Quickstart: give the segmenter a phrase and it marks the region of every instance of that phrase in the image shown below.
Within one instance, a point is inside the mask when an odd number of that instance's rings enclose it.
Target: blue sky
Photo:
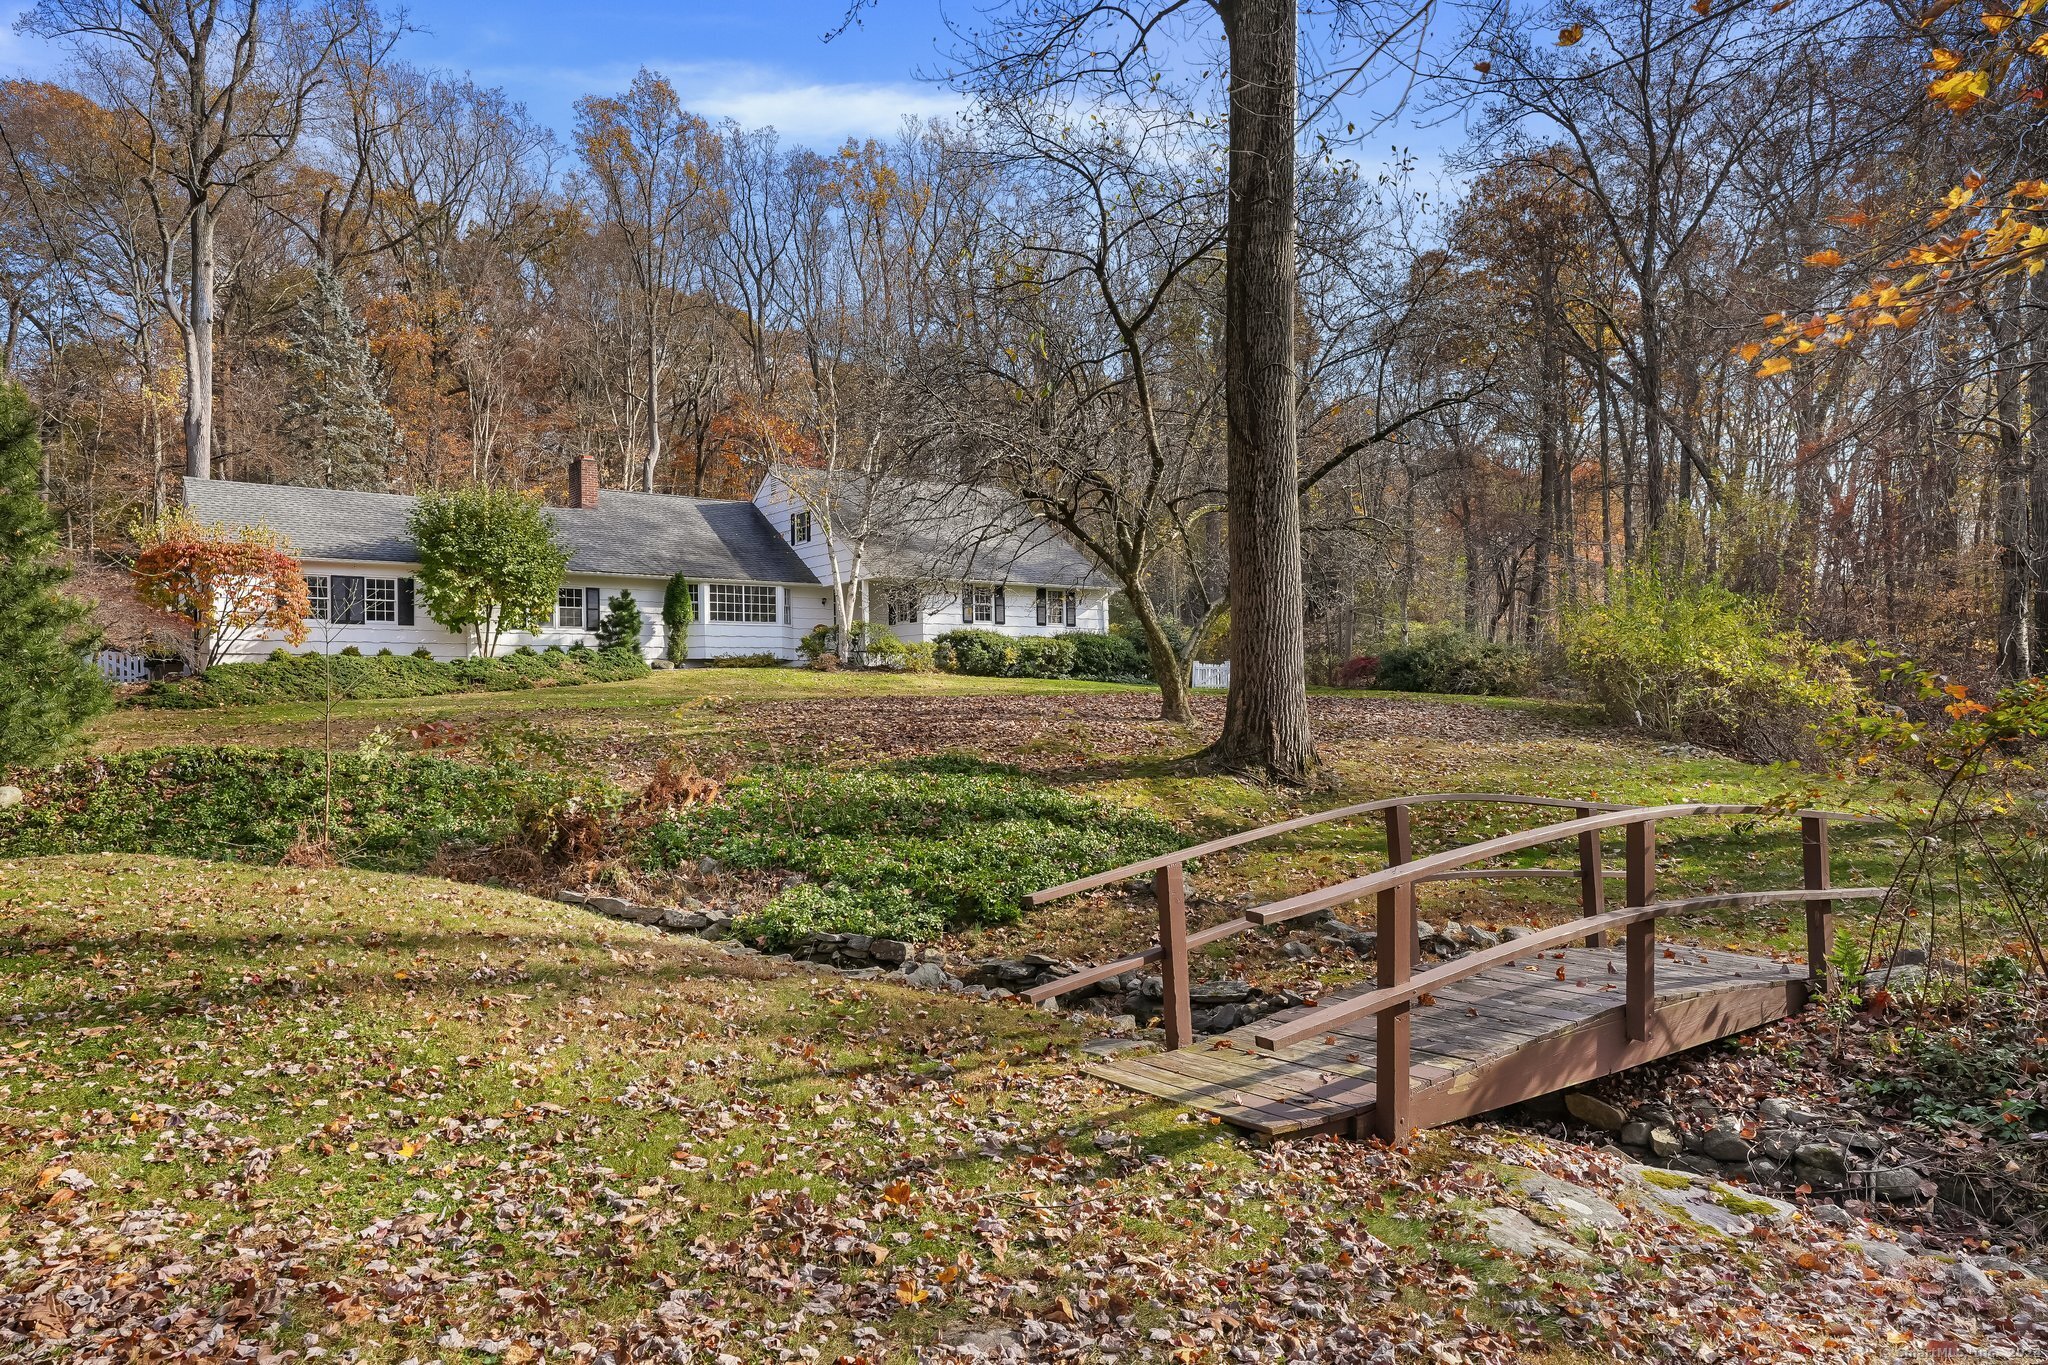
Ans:
[[[403,43],[403,53],[417,65],[469,74],[482,84],[501,86],[564,136],[573,125],[573,103],[581,94],[621,92],[642,65],[661,71],[675,84],[686,106],[714,119],[730,117],[749,127],[774,126],[786,140],[828,149],[848,137],[889,136],[907,114],[944,117],[961,104],[945,87],[921,78],[945,65],[946,15],[971,22],[986,0],[877,0],[859,24],[828,43],[823,38],[844,16],[844,0],[582,0],[569,4],[508,0],[483,5],[453,0],[409,0],[407,18],[418,30]],[[1423,183],[1435,183],[1444,150],[1461,139],[1457,127],[1418,127],[1405,120],[1379,130],[1352,154],[1373,169],[1392,162],[1396,143],[1416,153]],[[62,52],[12,31],[21,0],[0,0],[8,25],[0,34],[0,75],[50,76],[61,68]]]
[[[952,112],[959,103],[948,91],[918,78],[941,65],[942,7],[934,0],[881,0],[859,25],[827,44],[821,39],[844,15],[842,0],[703,0],[662,4],[639,0],[586,0],[564,5],[512,0],[480,5],[452,0],[416,0],[407,7],[410,22],[423,31],[409,37],[402,50],[417,64],[471,73],[482,84],[503,86],[539,118],[566,133],[579,94],[621,91],[643,64],[661,71],[673,81],[687,106],[713,118],[732,117],[750,126],[774,125],[790,140],[830,146],[847,136],[892,133],[905,114],[936,115]],[[51,75],[62,61],[47,45],[11,31],[19,5],[8,5],[9,30],[0,35],[0,69],[11,75]]]

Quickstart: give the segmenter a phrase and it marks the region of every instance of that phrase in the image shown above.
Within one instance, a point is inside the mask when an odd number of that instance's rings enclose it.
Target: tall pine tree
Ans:
[[[108,706],[110,689],[86,654],[97,643],[86,605],[59,593],[71,570],[59,559],[57,524],[39,491],[40,451],[34,411],[25,393],[13,384],[0,384],[0,680],[0,773],[46,760],[61,752],[83,721]]]
[[[323,484],[330,488],[380,490],[388,484],[387,462],[395,437],[395,423],[380,399],[381,374],[361,322],[349,306],[340,281],[329,268],[316,265],[311,288],[291,329],[288,390],[284,407],[287,431],[302,449]]]

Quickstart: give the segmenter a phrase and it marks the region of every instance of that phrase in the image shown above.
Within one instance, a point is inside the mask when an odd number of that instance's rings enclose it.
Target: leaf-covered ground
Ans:
[[[1559,1229],[1588,1259],[1494,1250],[1476,1213],[1503,1205],[1551,1216],[1502,1180],[1505,1160],[1611,1191],[1622,1187],[1611,1159],[1485,1127],[1429,1134],[1408,1153],[1331,1140],[1263,1148],[1080,1078],[1073,1029],[1042,1013],[794,972],[510,894],[426,879],[106,856],[0,862],[0,1355],[27,1360],[564,1361],[950,1360],[998,1350],[1034,1360],[1881,1360],[1941,1342],[2038,1350],[2032,1308],[1874,1272],[1833,1230],[1802,1219],[1733,1244],[1647,1207],[1610,1231]]]

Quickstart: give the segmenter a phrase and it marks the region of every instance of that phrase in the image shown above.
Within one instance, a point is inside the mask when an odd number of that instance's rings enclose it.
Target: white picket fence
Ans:
[[[1230,684],[1230,663],[1226,661],[1219,664],[1209,664],[1196,662],[1191,665],[1191,685],[1196,688],[1212,688],[1227,689]]]
[[[109,649],[98,652],[94,660],[96,667],[109,681],[119,684],[138,683],[148,681],[150,675],[146,660],[141,655],[126,651]]]

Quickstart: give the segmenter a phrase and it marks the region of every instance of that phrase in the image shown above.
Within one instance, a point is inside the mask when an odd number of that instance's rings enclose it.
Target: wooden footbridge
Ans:
[[[1159,915],[1159,940],[1142,952],[1056,979],[1025,994],[1038,1003],[1139,968],[1157,969],[1163,981],[1164,1053],[1106,1060],[1087,1071],[1131,1089],[1172,1100],[1266,1136],[1330,1133],[1402,1141],[1416,1128],[1441,1124],[1584,1082],[1797,1013],[1815,992],[1830,988],[1834,904],[1885,895],[1882,887],[1830,887],[1829,826],[1870,817],[1721,803],[1628,807],[1501,794],[1448,793],[1381,800],[1324,811],[1229,836],[1034,893],[1027,908],[1149,874]],[[1367,899],[1376,899],[1378,979],[1224,1034],[1198,1040],[1191,1029],[1189,954],[1233,935]],[[1191,861],[1323,823],[1377,814],[1385,821],[1387,868],[1254,908],[1192,934],[1186,924],[1185,865]],[[1665,900],[1656,898],[1655,868],[1658,822],[1701,817],[1797,817],[1802,829],[1802,887]],[[1436,881],[1516,877],[1575,878],[1582,917],[1422,970],[1414,909],[1416,887]],[[1803,903],[1807,930],[1804,970],[1771,959],[1657,943],[1657,919],[1691,910]],[[1450,801],[1569,810],[1573,817],[1419,858],[1412,856],[1412,811]],[[1576,844],[1577,869],[1497,867],[1490,860],[1555,843]],[[1603,835],[1623,832],[1625,896],[1619,908],[1606,903]]]

